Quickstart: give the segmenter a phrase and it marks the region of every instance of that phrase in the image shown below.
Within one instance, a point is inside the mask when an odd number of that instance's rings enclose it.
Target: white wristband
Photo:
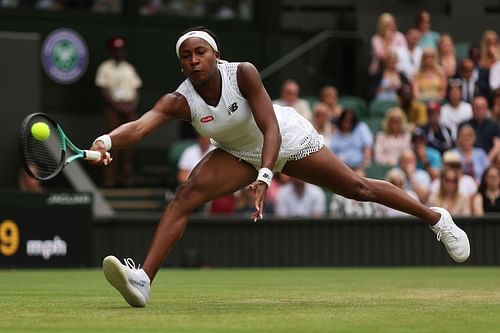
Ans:
[[[266,168],[261,168],[258,173],[257,181],[261,181],[267,184],[268,188],[271,186],[272,179],[273,177],[273,173],[270,169]]]
[[[112,144],[111,139],[109,135],[105,134],[106,135],[102,135],[96,138],[93,143],[94,144],[98,141],[102,141],[104,144],[106,151],[107,151],[111,150]]]

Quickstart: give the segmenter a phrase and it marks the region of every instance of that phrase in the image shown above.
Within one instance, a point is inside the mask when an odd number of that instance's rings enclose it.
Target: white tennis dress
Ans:
[[[239,90],[237,79],[237,70],[239,63],[218,63],[218,68],[222,78],[222,93],[217,106],[208,105],[198,94],[188,78],[175,90],[185,97],[191,110],[192,126],[202,135],[211,138],[214,146],[224,150],[232,155],[253,165],[257,170],[261,168],[261,157],[263,145],[263,136],[254,119],[250,106]],[[281,171],[287,161],[301,159],[312,153],[320,150],[323,145],[323,139],[308,121],[292,108],[273,105],[278,122],[282,139],[280,150],[274,171]]]

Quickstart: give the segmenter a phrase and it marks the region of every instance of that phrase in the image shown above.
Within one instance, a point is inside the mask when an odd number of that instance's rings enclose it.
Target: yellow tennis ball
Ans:
[[[43,141],[48,139],[50,135],[50,129],[48,125],[44,122],[37,122],[31,126],[31,132],[33,136],[36,140]]]

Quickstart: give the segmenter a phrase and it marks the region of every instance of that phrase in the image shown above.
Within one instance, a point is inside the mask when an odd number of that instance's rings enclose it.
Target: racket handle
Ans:
[[[101,157],[101,153],[97,151],[89,150],[84,150],[85,155],[84,158],[86,160],[99,160]]]

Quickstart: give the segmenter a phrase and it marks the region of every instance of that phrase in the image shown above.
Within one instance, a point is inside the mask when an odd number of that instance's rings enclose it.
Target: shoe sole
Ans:
[[[107,280],[115,289],[119,291],[128,304],[134,307],[142,307],[146,306],[143,295],[134,287],[129,283],[124,267],[116,257],[112,256],[109,256],[103,259],[103,268],[104,274]]]

